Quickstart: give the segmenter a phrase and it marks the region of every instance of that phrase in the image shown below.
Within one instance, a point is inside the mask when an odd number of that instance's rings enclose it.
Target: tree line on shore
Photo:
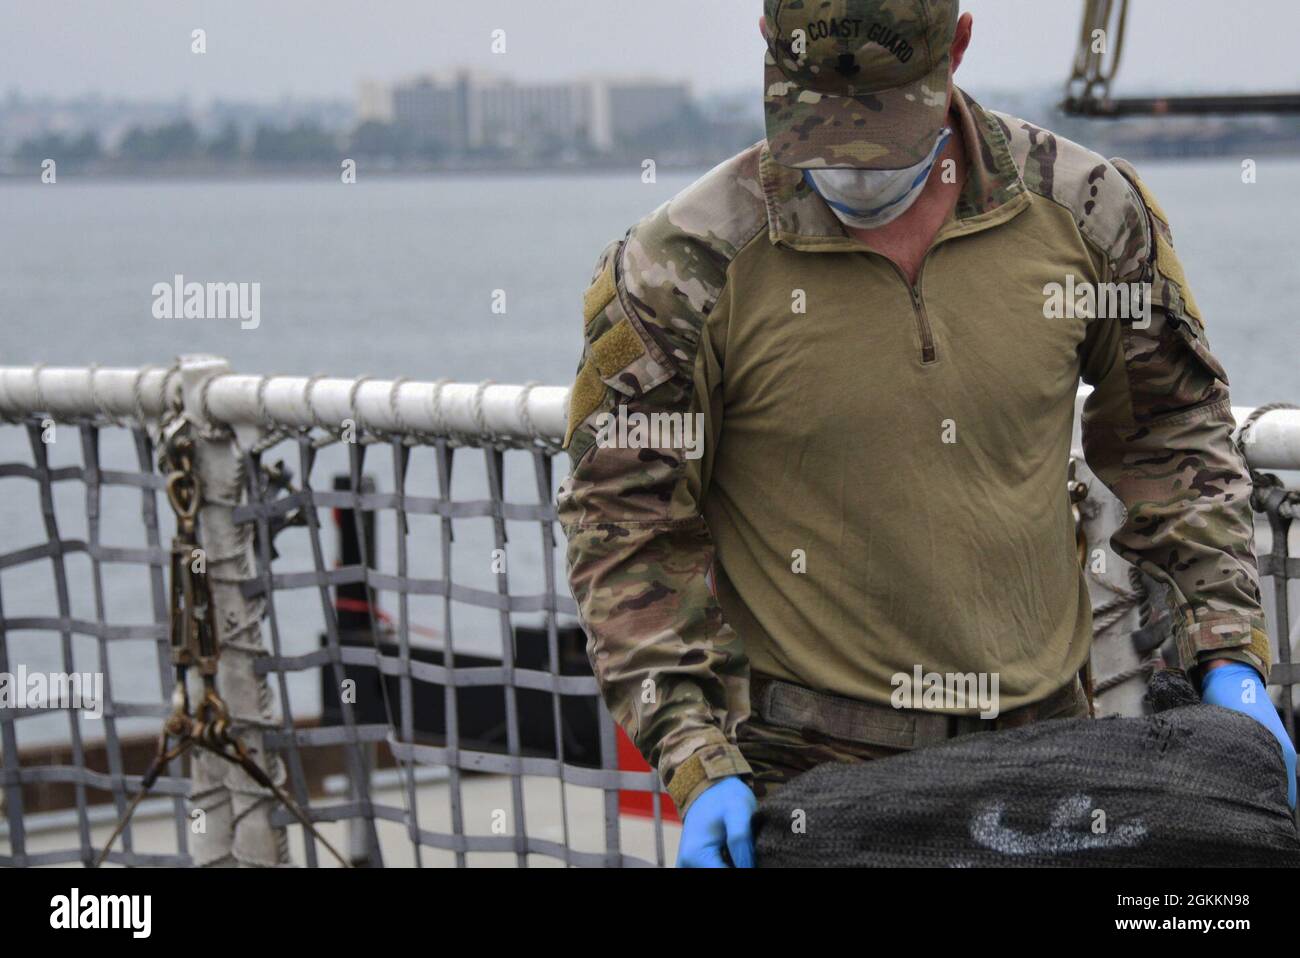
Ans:
[[[497,145],[453,152],[440,142],[418,139],[410,130],[393,123],[365,121],[346,132],[334,132],[308,119],[284,127],[261,123],[247,130],[230,120],[207,136],[188,118],[152,126],[134,125],[110,148],[96,132],[67,133],[47,132],[22,141],[12,155],[21,163],[39,163],[48,157],[72,167],[141,168],[157,167],[320,166],[337,164],[340,157],[378,157],[397,165],[432,165],[467,158],[506,162],[544,162],[561,158],[580,161],[601,159],[582,144],[545,134],[509,150]],[[715,153],[722,158],[761,136],[761,130],[745,124],[715,124],[691,114],[619,144],[614,154],[658,155],[645,150],[674,150],[708,159]]]

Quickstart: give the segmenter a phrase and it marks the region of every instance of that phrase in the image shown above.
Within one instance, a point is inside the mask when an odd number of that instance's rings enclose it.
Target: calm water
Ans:
[[[208,351],[227,356],[238,371],[306,374],[318,372],[474,380],[569,382],[578,356],[579,299],[599,250],[644,214],[685,186],[692,177],[675,173],[643,185],[637,172],[622,176],[440,178],[341,183],[292,181],[77,183],[67,176],[55,186],[0,184],[0,363],[163,365],[180,352]],[[1264,159],[1255,185],[1240,184],[1238,164],[1226,161],[1142,165],[1143,173],[1172,220],[1177,243],[1215,345],[1233,380],[1235,402],[1253,404],[1296,395],[1296,329],[1291,305],[1300,301],[1300,160]],[[242,331],[236,321],[158,320],[151,316],[152,286],[179,273],[193,280],[261,282],[261,326]],[[493,290],[506,291],[506,314],[491,312]]]
[[[449,178],[365,181],[353,186],[307,181],[60,183],[54,186],[0,184],[0,364],[166,364],[181,352],[216,352],[242,372],[395,376],[428,379],[569,382],[579,353],[580,299],[596,256],[606,243],[694,178],[676,173],[642,185],[638,169],[623,176]],[[1227,161],[1143,165],[1143,172],[1174,224],[1176,242],[1239,404],[1300,399],[1295,303],[1300,302],[1300,160],[1265,159],[1253,186],[1240,183],[1238,163]],[[190,280],[261,283],[261,325],[242,331],[236,321],[166,321],[151,317],[152,286],[180,273]],[[1,552],[45,541],[32,482],[0,479]],[[7,616],[55,614],[48,562],[0,573],[0,598]],[[458,534],[455,577],[464,584],[490,589],[491,525],[471,522]],[[134,622],[149,617],[143,575],[136,567],[108,570],[105,591],[110,622]],[[150,651],[130,642],[111,654],[119,698],[155,696],[157,667]],[[316,645],[321,615],[314,594],[286,593],[280,606],[287,650],[304,651]],[[541,592],[541,544],[536,530],[523,523],[510,540],[512,592]],[[113,492],[105,501],[105,541],[127,545],[141,542],[138,496]],[[48,633],[11,635],[11,665],[59,669],[56,643]],[[57,494],[60,528],[65,537],[85,537],[84,492],[65,483]],[[495,615],[467,611],[457,618],[457,636],[470,648],[495,648]],[[412,528],[414,575],[438,575],[436,525]],[[95,617],[87,560],[70,557],[74,615]],[[66,720],[53,716],[19,723],[26,743],[65,734]],[[22,435],[0,427],[0,461],[30,461]],[[480,497],[482,469],[473,453],[457,478],[460,496]],[[536,498],[526,461],[508,473],[510,499]],[[283,538],[284,568],[310,568],[305,539]],[[64,432],[50,450],[56,463],[75,463],[81,454],[75,437]],[[106,432],[106,464],[131,469],[130,449]],[[416,599],[411,614],[416,622],[440,624],[438,603]],[[295,709],[316,707],[310,679],[294,684]],[[95,669],[94,643],[77,639],[75,667]],[[316,472],[319,485],[345,466],[335,450]],[[372,464],[381,488],[390,488],[386,454]],[[431,483],[431,472],[417,457],[412,486]],[[390,552],[395,530],[381,523],[381,549]],[[492,312],[494,290],[505,290],[506,313]]]
[[[0,355],[5,363],[167,363],[177,353],[202,351],[227,356],[236,370],[266,373],[338,372],[431,379],[568,382],[580,350],[580,299],[596,257],[607,242],[692,180],[691,175],[662,176],[657,184],[640,184],[639,171],[627,177],[406,179],[344,185],[298,181],[63,183],[47,187],[0,186]],[[170,281],[175,272],[198,281],[261,282],[261,325],[244,331],[236,321],[158,320],[151,313],[153,283]],[[492,313],[493,293],[505,291],[505,314]]]

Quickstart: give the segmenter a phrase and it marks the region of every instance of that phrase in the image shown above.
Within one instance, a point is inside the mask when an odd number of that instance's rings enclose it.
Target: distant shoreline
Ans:
[[[60,179],[69,182],[138,182],[148,180],[220,182],[231,181],[340,180],[344,159],[355,159],[357,180],[406,180],[471,177],[529,178],[541,179],[620,174],[640,178],[645,157],[635,156],[578,161],[520,162],[468,158],[437,163],[399,164],[382,157],[350,157],[340,154],[337,161],[283,164],[253,163],[214,163],[211,159],[138,165],[99,160],[88,163],[65,161],[56,168]],[[1208,141],[1173,138],[1143,140],[1103,135],[1090,137],[1082,144],[1106,156],[1121,156],[1136,162],[1186,162],[1263,157],[1300,157],[1300,138],[1228,138]],[[685,156],[679,154],[654,158],[657,173],[689,173],[706,171],[727,157]],[[11,157],[0,160],[0,183],[41,182],[41,163],[34,160],[19,161]]]
[[[59,181],[136,182],[149,180],[221,182],[225,181],[328,180],[339,181],[342,167],[325,167],[318,165],[250,167],[246,168],[186,167],[109,169],[88,169],[69,164],[58,168]],[[466,165],[403,169],[369,168],[360,160],[357,167],[357,180],[403,180],[482,176],[508,178],[569,178],[588,175],[624,174],[639,179],[642,175],[641,160],[586,165],[526,166],[476,166]],[[679,163],[660,162],[656,168],[659,173],[705,172],[719,161],[699,160]],[[40,186],[41,171],[39,165],[29,170],[0,169],[0,183],[33,182]]]

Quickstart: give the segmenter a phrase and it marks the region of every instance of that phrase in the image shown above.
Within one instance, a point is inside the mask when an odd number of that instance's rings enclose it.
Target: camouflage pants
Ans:
[[[862,762],[898,754],[911,749],[851,740],[834,736],[812,727],[795,728],[771,723],[756,712],[737,728],[737,744],[753,771],[753,791],[760,799],[799,774],[826,762]],[[1035,721],[1082,717],[1089,714],[1087,698],[1077,680],[1035,707],[1015,711],[991,720],[955,718],[950,723],[950,737],[1013,727]]]

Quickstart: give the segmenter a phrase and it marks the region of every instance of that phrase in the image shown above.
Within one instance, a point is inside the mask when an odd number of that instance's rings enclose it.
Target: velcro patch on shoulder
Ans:
[[[607,388],[613,386],[621,391],[630,392],[629,387],[620,385],[614,380],[617,375],[647,354],[645,346],[628,319],[623,319],[599,337],[590,347],[587,360],[583,365],[570,392],[568,421],[564,446],[568,446],[576,429],[604,400]]]
[[[628,320],[622,319],[602,335],[591,345],[591,356],[601,377],[609,378],[632,363],[646,352],[644,344]]]
[[[1184,313],[1198,323],[1202,322],[1201,315],[1190,289],[1180,260],[1172,244],[1172,235],[1167,216],[1156,198],[1130,164],[1116,164],[1139,192],[1142,201],[1152,216],[1154,239],[1154,265],[1159,276],[1153,290],[1155,303]],[[1161,289],[1159,281],[1161,277],[1174,288]]]
[[[1138,190],[1144,203],[1152,214],[1165,225],[1169,225],[1168,217],[1156,198],[1133,168],[1130,166],[1131,175],[1128,177]]]
[[[614,265],[616,257],[610,256],[601,272],[594,282],[589,286],[584,295],[584,328],[609,304],[616,294],[616,286],[614,272]]]
[[[563,447],[568,448],[577,429],[588,416],[599,407],[606,393],[606,385],[601,378],[594,362],[589,359],[581,368],[569,395],[568,406],[568,417]]]
[[[1201,322],[1201,314],[1192,294],[1179,258],[1167,236],[1169,230],[1156,227],[1156,268],[1159,273],[1177,287],[1185,312],[1196,321]]]

